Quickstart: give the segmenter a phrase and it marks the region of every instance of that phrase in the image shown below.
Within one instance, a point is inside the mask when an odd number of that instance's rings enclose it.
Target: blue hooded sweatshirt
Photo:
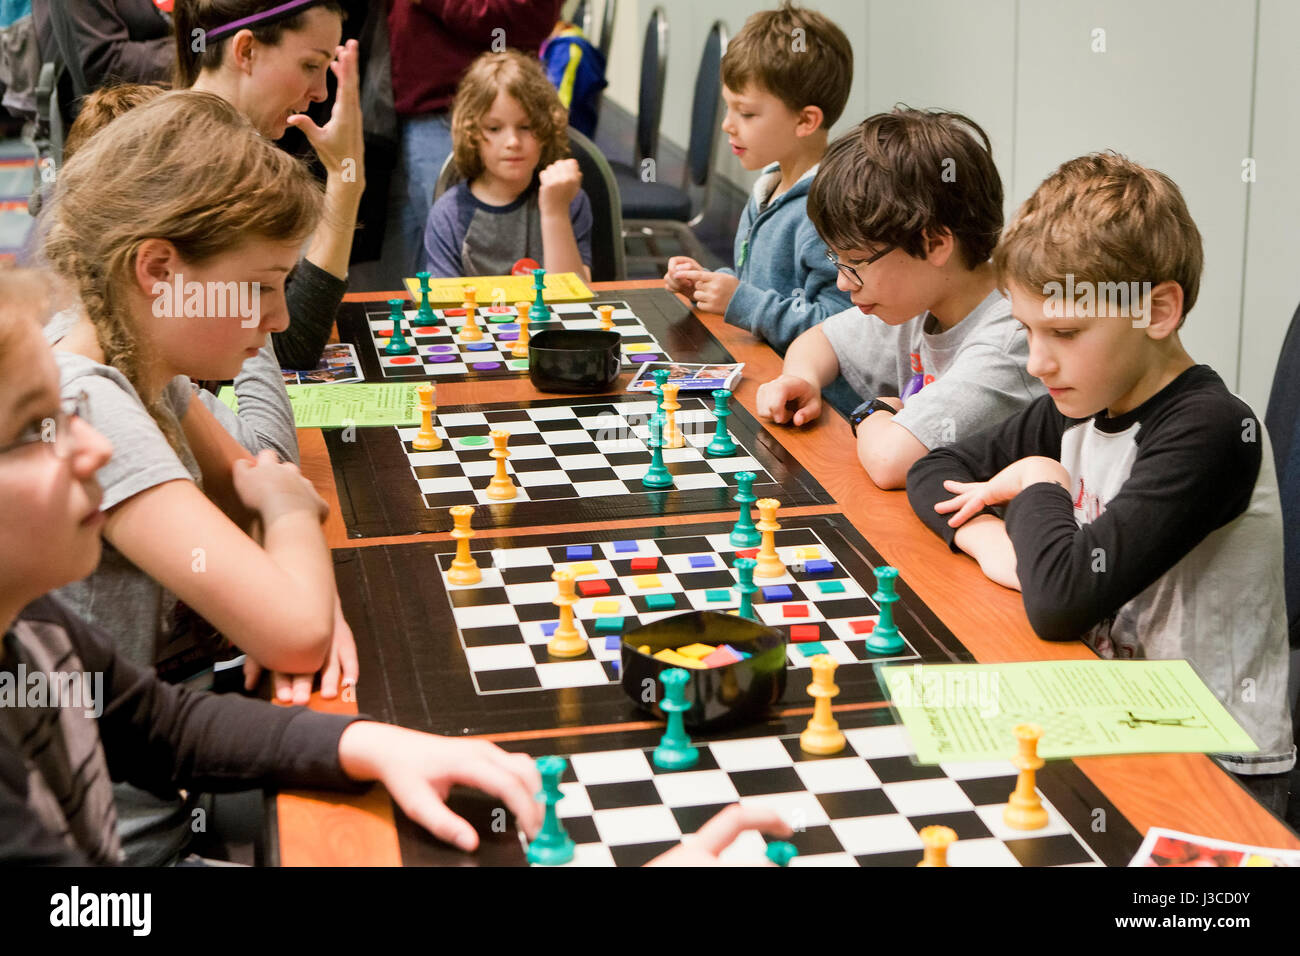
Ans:
[[[785,193],[768,203],[781,178],[779,163],[764,167],[743,210],[735,240],[734,269],[722,268],[717,271],[739,277],[740,281],[725,311],[725,321],[749,331],[783,355],[792,341],[810,327],[853,306],[847,294],[836,289],[837,269],[827,258],[827,248],[806,214],[807,194],[818,167],[812,167]],[[824,389],[824,397],[843,411],[849,411],[860,400],[841,379]]]

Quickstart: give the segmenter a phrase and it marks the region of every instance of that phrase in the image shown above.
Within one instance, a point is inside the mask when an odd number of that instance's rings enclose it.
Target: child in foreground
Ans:
[[[567,114],[538,61],[514,50],[485,54],[476,59],[458,88],[452,114],[453,160],[463,180],[438,197],[429,213],[425,233],[426,270],[436,277],[509,275],[520,258],[532,258],[550,272],[573,272],[590,282],[592,213],[589,200],[581,188],[581,173],[576,160],[568,157]]]
[[[806,424],[821,414],[821,391],[841,373],[862,401],[850,414],[859,460],[876,486],[887,489],[903,488],[909,466],[929,450],[952,442],[1024,408],[1043,388],[1025,373],[1026,341],[995,281],[990,258],[1002,226],[1002,187],[986,133],[961,114],[900,108],[870,117],[830,147],[808,194],[808,215],[828,245],[839,274],[839,287],[850,295],[854,306],[805,331],[789,348],[781,376],[759,387],[757,413],[778,423]]]
[[[827,247],[806,215],[808,191],[827,147],[829,130],[843,112],[853,78],[853,50],[843,32],[823,14],[785,4],[780,9],[753,14],[729,44],[720,64],[726,113],[722,125],[732,150],[746,170],[762,170],[743,211],[735,239],[734,267],[710,272],[689,256],[670,257],[664,286],[692,298],[702,310],[722,314],[728,323],[744,328],[783,354],[797,335],[850,305],[847,295],[837,288],[835,268],[826,256]],[[831,395],[849,410],[857,404],[850,389],[841,380]]]
[[[1217,756],[1273,812],[1283,814],[1295,751],[1287,697],[1288,645],[1283,583],[1282,525],[1273,460],[1262,423],[1209,366],[1195,364],[1178,333],[1196,300],[1203,261],[1201,238],[1177,186],[1168,177],[1114,154],[1094,154],[1069,161],[1045,180],[1020,210],[994,255],[995,268],[1029,340],[1028,369],[1050,392],[999,425],[931,453],[911,467],[906,487],[918,516],[953,548],[973,556],[991,580],[1022,591],[1029,622],[1046,640],[1083,640],[1104,658],[1187,659],[1260,748],[1258,752]]]

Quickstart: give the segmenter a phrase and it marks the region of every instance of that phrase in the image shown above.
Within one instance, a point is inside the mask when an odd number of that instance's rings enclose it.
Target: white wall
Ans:
[[[1199,298],[1183,332],[1193,357],[1212,366],[1262,414],[1282,337],[1300,297],[1300,62],[1294,55],[1294,38],[1300,35],[1300,4],[1289,0],[1026,0],[808,0],[839,23],[855,46],[855,77],[848,108],[833,133],[899,102],[918,107],[942,107],[964,111],[988,130],[1006,189],[1008,216],[1060,162],[1091,150],[1114,149],[1169,174],[1182,189],[1205,242],[1206,263]],[[669,17],[670,47],[662,136],[680,145],[687,141],[692,88],[705,33],[714,19],[723,19],[734,35],[749,14],[772,5],[761,0],[659,0]],[[652,0],[620,1],[607,96],[635,113],[641,39]],[[745,189],[752,179],[729,154],[718,159],[719,172]],[[1242,182],[1242,161],[1255,159],[1257,182]],[[1098,53],[1095,30],[1104,30],[1105,51]]]

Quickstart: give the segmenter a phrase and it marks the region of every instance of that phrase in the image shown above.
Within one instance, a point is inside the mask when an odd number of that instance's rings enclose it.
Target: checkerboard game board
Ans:
[[[358,708],[376,718],[435,733],[495,733],[525,726],[554,727],[620,723],[647,719],[617,681],[618,641],[639,623],[698,607],[733,608],[739,603],[729,562],[736,551],[727,541],[732,523],[710,522],[635,529],[586,529],[572,533],[471,539],[471,551],[484,579],[473,587],[450,587],[444,579],[456,546],[452,540],[402,542],[333,551],[343,610],[355,634],[362,672],[383,673],[383,681],[363,681],[358,687]],[[879,658],[865,650],[865,639],[875,618],[873,569],[886,563],[841,514],[792,516],[777,534],[778,553],[792,560],[802,549],[815,548],[831,566],[830,572],[797,571],[790,563],[783,578],[757,582],[761,587],[790,588],[790,596],[754,594],[756,614],[793,638],[798,628],[815,628],[814,640],[793,640],[786,653],[792,670],[779,706],[807,707],[808,657],[821,650],[843,662],[835,674],[842,702],[883,702],[875,662],[970,662],[971,656],[900,578],[893,616],[907,646],[901,654]],[[579,584],[610,592],[579,594],[576,619],[590,646],[581,658],[551,661],[544,650],[550,623],[556,620],[554,569],[577,566]],[[807,615],[787,616],[789,606],[806,608]]]
[[[617,681],[622,632],[665,617],[695,609],[726,611],[740,606],[733,563],[737,553],[725,534],[676,534],[672,527],[664,537],[628,538],[589,544],[497,548],[474,555],[483,575],[478,585],[458,586],[445,581],[453,554],[438,555],[451,614],[478,694],[494,694],[595,685]],[[788,572],[779,578],[759,579],[753,607],[760,620],[787,633],[792,640],[787,649],[789,667],[804,669],[815,654],[827,653],[843,664],[920,660],[920,653],[909,643],[895,655],[873,655],[865,645],[880,611],[864,587],[813,528],[793,526],[776,532],[776,546]],[[550,659],[546,646],[557,625],[556,586],[550,575],[559,566],[576,570],[579,601],[574,607],[576,626],[588,641],[590,652],[577,659]],[[801,562],[830,564],[825,571],[800,570]]]
[[[795,831],[792,841],[800,852],[791,866],[913,866],[922,858],[921,829],[936,823],[953,828],[959,837],[947,854],[950,866],[1099,866],[1105,863],[1080,831],[1045,797],[1048,825],[1035,831],[1013,830],[1002,821],[1003,809],[1016,783],[1017,772],[1011,762],[918,766],[903,727],[889,724],[844,730],[847,747],[836,755],[814,756],[801,751],[798,734],[696,742],[701,760],[689,770],[667,771],[654,766],[651,747],[572,754],[560,786],[564,796],[556,806],[563,826],[577,845],[572,866],[639,866],[674,846],[726,806],[737,802],[776,809]],[[764,858],[765,837],[749,830],[721,855],[724,861],[757,861]]]
[[[514,359],[510,348],[520,337],[516,310],[511,306],[487,306],[476,311],[476,322],[485,335],[479,342],[463,342],[458,336],[464,321],[464,309],[433,309],[436,320],[425,324],[417,322],[418,308],[414,304],[404,312],[403,332],[415,351],[406,355],[384,354],[394,327],[387,308],[370,307],[366,313],[371,343],[385,379],[418,379],[476,378],[482,373],[527,372],[528,359]],[[614,330],[622,336],[624,365],[650,361],[669,361],[673,359],[624,300],[597,300],[589,302],[551,304],[551,320],[529,324],[530,336],[547,329],[589,330],[601,328],[597,305],[613,305]]]
[[[337,477],[345,524],[356,537],[449,530],[452,523],[446,509],[462,503],[480,506],[473,519],[474,528],[597,521],[606,518],[733,510],[737,472],[755,473],[754,494],[792,505],[831,501],[815,480],[734,400],[727,426],[737,449],[732,455],[717,458],[704,453],[717,425],[712,403],[692,396],[682,396],[676,418],[685,439],[683,448],[664,449],[663,456],[675,485],[669,490],[650,490],[641,483],[653,457],[647,443],[654,399],[638,394],[595,398],[547,400],[512,404],[440,407],[435,429],[445,442],[437,451],[417,451],[411,446],[419,428],[358,429],[353,437],[327,432],[326,440]],[[496,502],[485,493],[496,466],[488,433],[495,428],[510,431],[508,471],[517,490],[515,498]]]
[[[479,310],[475,316],[486,337],[477,344],[461,343],[454,334],[462,325],[460,316],[436,312],[440,319],[432,324],[417,323],[418,304],[408,301],[402,328],[417,351],[406,356],[388,356],[382,352],[392,328],[386,301],[343,303],[337,317],[340,340],[355,345],[364,376],[369,381],[431,381],[445,383],[526,376],[527,361],[516,359],[509,353],[518,331],[514,312]],[[727,364],[735,361],[682,302],[663,289],[620,291],[615,299],[609,297],[581,303],[550,305],[555,322],[530,324],[530,335],[547,328],[599,328],[599,317],[594,308],[602,304],[615,305],[615,330],[623,334],[626,370],[656,359],[709,364]]]

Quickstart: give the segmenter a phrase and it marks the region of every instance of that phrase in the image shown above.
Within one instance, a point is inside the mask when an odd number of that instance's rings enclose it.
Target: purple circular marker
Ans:
[[[479,362],[477,363],[473,363],[472,367],[477,370],[491,370],[501,368],[501,362]]]
[[[494,344],[490,341],[482,341],[468,344],[464,347],[469,351],[486,351],[494,349]]]
[[[659,360],[660,356],[653,353],[634,353],[629,356],[630,361],[635,362],[642,362],[655,361]]]
[[[514,332],[512,333],[507,333],[496,336],[498,341],[517,341],[519,337],[519,332]]]
[[[454,352],[456,347],[449,345],[435,345],[428,349],[428,353],[437,353]]]
[[[497,326],[497,329],[502,332],[518,332],[520,327],[518,323],[504,323]]]
[[[428,356],[429,361],[436,363],[444,363],[455,362],[459,356],[453,354],[432,354]]]

